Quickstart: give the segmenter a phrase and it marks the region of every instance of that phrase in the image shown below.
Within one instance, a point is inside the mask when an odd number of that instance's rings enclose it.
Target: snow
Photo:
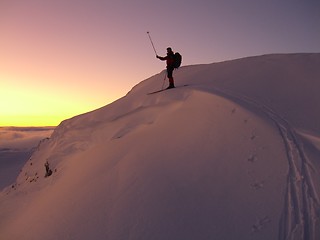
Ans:
[[[63,121],[55,130],[50,139],[43,141],[24,167],[13,187],[9,186],[0,193],[0,230],[2,239],[106,239],[110,240],[135,239],[320,239],[320,195],[319,148],[320,142],[319,109],[317,105],[319,101],[320,54],[273,54],[204,65],[184,66],[175,72],[176,85],[180,87],[151,95],[146,94],[161,88],[164,71],[138,84],[124,97],[100,109]],[[47,160],[53,172],[52,176],[46,178],[44,165]]]
[[[32,154],[34,148],[36,148],[40,141],[45,138],[50,137],[53,131],[54,127],[0,127],[0,190],[14,182],[22,168]]]

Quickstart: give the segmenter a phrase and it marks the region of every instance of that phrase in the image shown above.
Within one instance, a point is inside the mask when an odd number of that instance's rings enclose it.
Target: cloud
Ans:
[[[21,150],[30,149],[37,146],[40,140],[44,139],[45,138],[50,137],[54,129],[54,127],[0,127],[0,151],[3,150]]]

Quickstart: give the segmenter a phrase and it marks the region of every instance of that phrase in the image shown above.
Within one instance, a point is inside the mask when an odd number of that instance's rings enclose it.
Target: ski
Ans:
[[[160,90],[148,93],[146,94],[149,95],[157,93],[168,90],[170,89],[162,89]],[[172,89],[172,88],[171,87],[171,89]]]
[[[167,90],[167,88],[152,92],[146,94],[148,95],[152,95],[153,94],[162,92],[168,90],[182,87],[188,86],[187,83],[186,85],[180,86],[173,88],[168,88]]]

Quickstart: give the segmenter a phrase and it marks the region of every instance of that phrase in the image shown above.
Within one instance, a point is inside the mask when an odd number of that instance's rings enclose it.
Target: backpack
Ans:
[[[174,64],[173,64],[176,69],[180,67],[182,61],[182,57],[177,51],[174,55]]]

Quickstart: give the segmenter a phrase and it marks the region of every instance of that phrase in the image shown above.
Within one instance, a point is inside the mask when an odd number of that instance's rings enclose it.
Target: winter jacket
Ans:
[[[174,65],[174,53],[172,52],[173,53],[168,53],[166,57],[163,57],[157,56],[159,59],[163,61],[166,60],[166,62],[167,68],[172,67],[173,69]]]

